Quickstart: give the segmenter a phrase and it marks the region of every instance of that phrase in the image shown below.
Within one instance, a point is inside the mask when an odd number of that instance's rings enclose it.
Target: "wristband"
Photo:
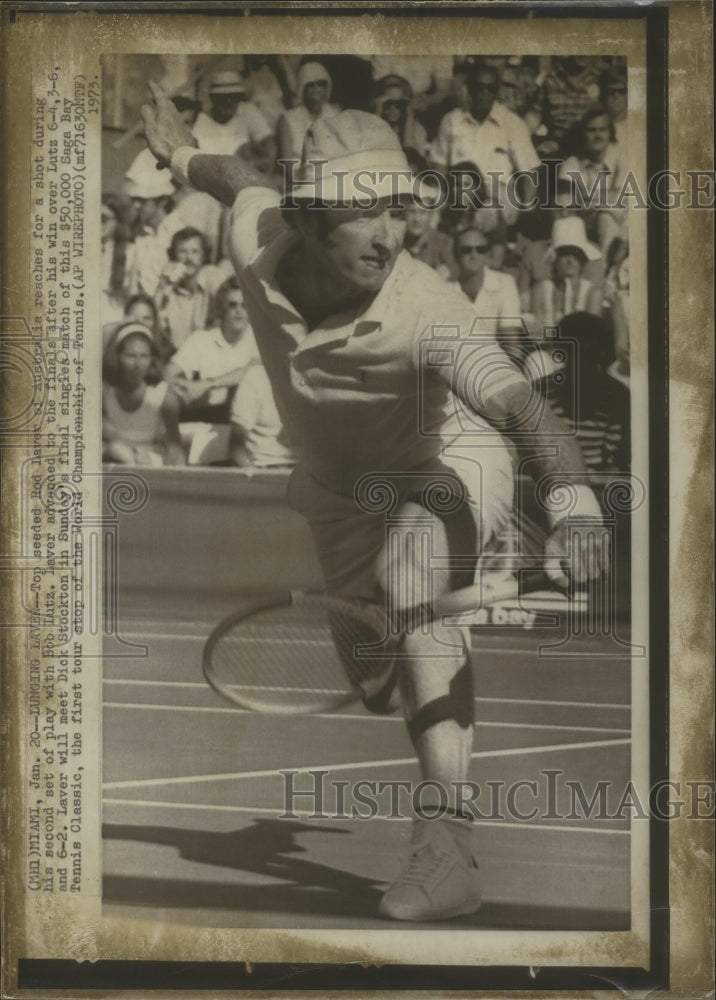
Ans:
[[[188,173],[188,168],[190,160],[200,152],[196,147],[183,145],[178,147],[173,153],[169,164],[172,175],[179,182],[184,185],[189,184]]]
[[[564,483],[554,486],[548,491],[545,498],[544,507],[552,528],[554,528],[565,519],[585,518],[602,521],[602,512],[598,501],[592,489],[584,484],[571,484]],[[574,502],[569,504],[568,508],[565,512],[565,499],[576,497]]]

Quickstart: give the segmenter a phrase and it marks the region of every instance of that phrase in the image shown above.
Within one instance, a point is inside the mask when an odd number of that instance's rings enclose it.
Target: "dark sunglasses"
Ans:
[[[466,256],[472,254],[472,253],[485,254],[490,250],[489,245],[486,244],[478,246],[470,245],[460,246],[458,249],[458,253],[462,256]]]
[[[402,110],[407,106],[409,102],[405,99],[393,99],[383,102],[383,110],[390,109]]]

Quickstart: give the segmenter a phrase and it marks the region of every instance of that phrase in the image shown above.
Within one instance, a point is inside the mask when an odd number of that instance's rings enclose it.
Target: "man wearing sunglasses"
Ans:
[[[431,152],[431,162],[434,167],[444,171],[462,161],[471,161],[477,165],[484,178],[492,178],[491,185],[480,197],[483,204],[499,205],[508,224],[516,219],[515,197],[509,197],[508,181],[516,171],[536,169],[540,163],[524,121],[498,101],[499,77],[496,68],[479,63],[472,63],[464,67],[465,82],[470,102],[469,110],[455,109],[444,116]]]
[[[474,305],[476,314],[480,317],[481,327],[496,337],[504,351],[520,364],[523,360],[525,335],[520,316],[521,312],[519,295],[516,283],[512,276],[492,269],[488,265],[491,243],[490,235],[475,228],[468,228],[457,233],[454,240],[454,253],[458,268],[458,282],[463,292]]]

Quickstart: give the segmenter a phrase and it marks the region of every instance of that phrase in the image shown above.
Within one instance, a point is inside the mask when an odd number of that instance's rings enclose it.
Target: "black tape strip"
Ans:
[[[442,721],[455,720],[461,728],[468,729],[474,721],[474,689],[471,665],[467,661],[451,680],[448,693],[424,705],[407,724],[408,732],[414,741],[429,728]]]

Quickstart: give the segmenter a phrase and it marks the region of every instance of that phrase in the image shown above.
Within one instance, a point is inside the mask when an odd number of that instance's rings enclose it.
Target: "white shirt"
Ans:
[[[253,365],[246,373],[238,387],[231,406],[230,421],[245,433],[245,446],[255,466],[263,467],[289,464],[295,461],[292,451],[278,438],[283,430],[267,374],[261,365]]]
[[[431,157],[437,164],[449,167],[464,161],[473,161],[487,180],[488,171],[500,172],[500,181],[503,185],[516,170],[530,170],[539,166],[540,162],[533,145],[525,122],[511,111],[496,101],[493,105],[489,114],[481,124],[470,113],[459,108],[447,113],[441,121],[437,137],[432,146]]]
[[[142,292],[153,296],[156,292],[159,279],[168,261],[168,251],[174,234],[187,225],[178,210],[174,209],[160,223],[155,233],[151,228],[147,227],[142,234],[137,236],[133,244],[128,244],[127,267],[129,295]]]
[[[191,378],[197,373],[200,380],[222,376],[247,365],[258,357],[258,351],[252,330],[248,326],[236,343],[230,344],[223,335],[219,326],[208,329],[200,330],[193,333],[185,340],[171,360],[172,364],[180,368],[186,377]],[[224,387],[211,388],[207,401],[208,405],[220,405],[227,399],[228,389]]]
[[[403,251],[379,292],[367,306],[327,317],[312,331],[274,281],[278,264],[299,235],[282,219],[279,193],[266,188],[246,188],[237,197],[232,213],[230,248],[244,294],[244,300],[284,427],[313,478],[335,492],[351,494],[358,478],[369,471],[414,469],[435,457],[467,428],[488,432],[487,425],[458,399],[478,386],[482,401],[524,378],[497,346],[493,335],[482,330],[471,303],[430,268]]]
[[[326,103],[323,107],[319,116],[313,116],[303,104],[285,112],[282,119],[286,123],[291,139],[290,148],[281,150],[283,158],[291,158],[300,159],[306,132],[315,121],[330,119],[340,113],[340,108],[333,104]]]
[[[482,287],[475,298],[471,300],[484,328],[494,334],[511,332],[521,328],[521,310],[517,286],[513,276],[485,267]]]
[[[202,152],[224,155],[233,155],[243,146],[250,143],[257,145],[273,134],[272,130],[263,115],[254,105],[247,101],[241,101],[238,106],[236,113],[230,121],[223,125],[216,122],[209,116],[201,112],[198,116],[192,131]]]

